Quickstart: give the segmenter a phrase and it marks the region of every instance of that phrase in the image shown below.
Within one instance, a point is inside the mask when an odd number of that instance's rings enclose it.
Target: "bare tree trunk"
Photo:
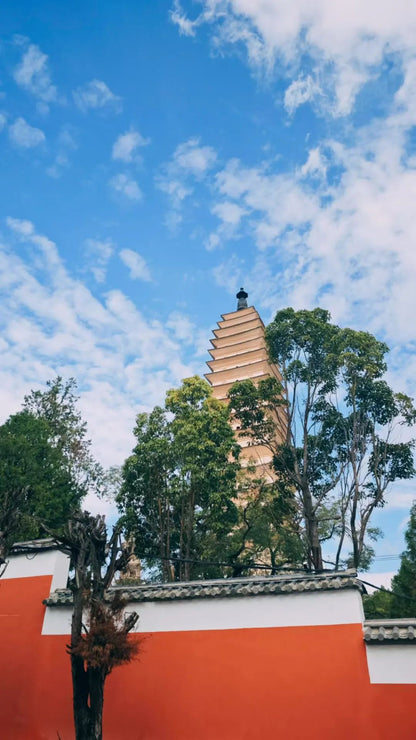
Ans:
[[[186,519],[186,537],[185,556],[186,560],[184,566],[185,580],[191,580],[191,557],[193,553],[194,524],[195,506],[195,492],[191,481],[191,485],[187,503],[188,505],[188,509]]]
[[[84,667],[84,660],[79,656],[75,655],[71,655],[71,666],[73,690],[73,711],[76,740],[91,740],[90,727],[90,709],[88,705],[88,677]]]
[[[310,568],[316,571],[322,571],[323,569],[322,550],[319,536],[318,523],[315,511],[314,511],[312,498],[308,490],[303,491],[303,503],[305,519],[306,536],[308,551],[308,564]]]
[[[104,518],[100,516],[93,517],[86,511],[73,516],[69,521],[64,533],[55,538],[62,550],[71,557],[75,573],[73,588],[73,608],[71,626],[71,640],[68,650],[70,655],[73,690],[73,711],[76,740],[102,740],[103,701],[105,680],[114,665],[121,664],[111,645],[116,641],[123,654],[122,662],[129,662],[138,650],[136,645],[127,646],[128,633],[134,628],[138,618],[137,613],[132,612],[124,618],[124,624],[119,628],[118,620],[126,604],[125,600],[115,597],[107,608],[105,601],[105,595],[113,580],[116,571],[125,572],[132,553],[132,545],[124,547],[120,539],[120,524],[114,527],[112,536],[108,541]],[[102,632],[92,632],[97,626],[110,629],[110,651],[102,651]],[[89,622],[88,632],[83,624],[83,609]],[[83,632],[93,643],[88,644]]]
[[[102,668],[89,668],[89,675],[90,706],[91,714],[91,740],[102,740],[103,707],[104,697],[104,687],[106,676]]]
[[[89,690],[88,681],[88,675],[84,665],[84,661],[82,657],[70,652],[72,680],[73,688],[73,711],[76,740],[90,740],[90,709],[88,703]],[[74,608],[71,625],[71,649],[76,648],[81,638],[82,630],[82,594],[79,590],[74,593]]]

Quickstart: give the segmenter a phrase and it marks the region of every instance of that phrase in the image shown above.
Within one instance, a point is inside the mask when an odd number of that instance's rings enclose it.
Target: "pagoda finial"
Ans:
[[[247,302],[248,293],[245,291],[243,287],[241,287],[239,292],[236,294],[237,300],[238,298],[237,310],[241,310],[246,308],[248,307]]]

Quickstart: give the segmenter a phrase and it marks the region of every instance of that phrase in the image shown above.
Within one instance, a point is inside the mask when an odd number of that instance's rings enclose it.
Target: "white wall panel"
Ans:
[[[367,659],[371,684],[416,684],[416,645],[407,643],[408,644],[396,644],[366,645]]]

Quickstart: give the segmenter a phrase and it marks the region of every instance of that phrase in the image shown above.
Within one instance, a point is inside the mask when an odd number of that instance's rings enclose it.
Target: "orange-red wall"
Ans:
[[[131,665],[119,668],[109,677],[106,687],[104,726],[104,740],[259,740],[265,738],[328,740],[414,740],[416,736],[416,685],[370,685],[361,624],[353,625],[153,633],[142,638],[141,657]],[[0,740],[57,740],[73,740],[69,657],[65,653],[66,636],[41,636],[44,608],[41,601],[49,594],[51,577],[43,577],[0,580],[0,613],[1,617],[0,648]]]

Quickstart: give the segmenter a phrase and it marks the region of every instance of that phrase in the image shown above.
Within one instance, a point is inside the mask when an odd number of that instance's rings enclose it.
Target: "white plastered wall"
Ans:
[[[405,644],[397,644],[366,645],[367,660],[370,678],[370,682],[374,684],[416,684],[416,645],[409,643]]]
[[[10,556],[2,580],[52,575],[51,591],[61,588],[66,588],[69,570],[69,560],[68,556],[57,550],[40,551],[42,550],[24,554],[23,553]]]
[[[214,598],[128,603],[126,611],[137,611],[139,615],[138,632],[159,632],[242,629],[253,628],[310,626],[348,624],[362,624],[362,606],[359,591],[349,589],[341,591],[319,591],[312,593],[293,593],[285,595],[265,595],[242,597]],[[47,609],[43,630],[43,634],[67,634],[70,622],[70,609],[66,607],[53,607]]]

